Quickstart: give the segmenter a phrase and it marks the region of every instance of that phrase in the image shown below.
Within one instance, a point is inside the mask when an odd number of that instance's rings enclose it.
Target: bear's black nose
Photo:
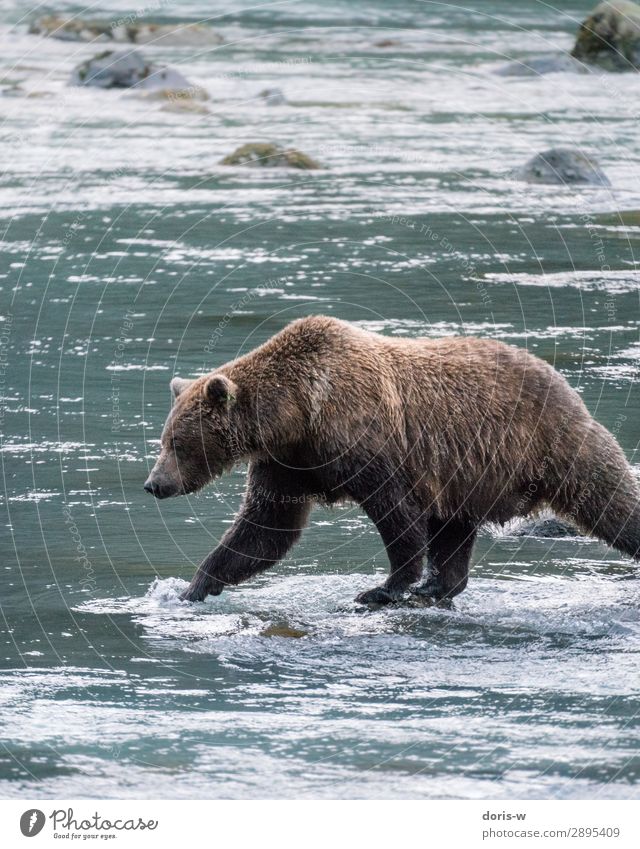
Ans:
[[[144,489],[158,499],[164,499],[177,494],[176,488],[171,483],[164,479],[157,480],[150,476],[144,484]]]

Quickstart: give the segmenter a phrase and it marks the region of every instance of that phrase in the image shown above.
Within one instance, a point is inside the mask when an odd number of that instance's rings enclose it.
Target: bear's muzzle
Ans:
[[[152,476],[150,476],[145,483],[144,486],[145,491],[153,495],[158,499],[162,499],[179,495],[181,489],[170,482],[156,479]]]

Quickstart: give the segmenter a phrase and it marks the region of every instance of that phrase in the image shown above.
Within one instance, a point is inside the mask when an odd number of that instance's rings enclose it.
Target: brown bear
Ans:
[[[161,453],[144,487],[159,499],[194,492],[242,460],[250,464],[243,506],[217,546],[203,561],[182,598],[195,601],[242,582],[279,561],[299,537],[314,503],[357,502],[376,525],[387,550],[391,572],[384,584],[357,596],[364,604],[382,604],[401,599],[408,590],[436,600],[449,600],[466,587],[472,547],[479,527],[486,522],[500,523],[548,507],[624,553],[638,559],[640,550],[640,491],[624,455],[613,436],[592,418],[579,396],[551,366],[522,349],[491,340],[466,337],[431,339],[391,338],[365,331],[333,317],[315,316],[294,321],[260,347],[196,380],[173,379],[174,404],[162,433]],[[421,582],[425,556],[428,571]]]

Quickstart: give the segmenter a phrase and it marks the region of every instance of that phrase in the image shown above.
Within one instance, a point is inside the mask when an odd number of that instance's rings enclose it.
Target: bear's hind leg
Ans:
[[[388,502],[372,504],[370,499],[362,505],[376,525],[384,543],[390,564],[390,574],[384,584],[359,594],[355,600],[360,603],[370,605],[382,605],[400,600],[407,589],[419,580],[422,574],[422,565],[426,550],[427,533],[425,524],[420,513],[413,515],[411,510],[407,509],[403,500],[399,499],[393,508],[387,507]]]
[[[550,491],[548,499],[552,508],[575,523],[586,532],[602,540],[628,556],[640,561],[640,489],[621,449],[611,434],[594,421],[570,459],[570,465],[556,489]]]
[[[467,584],[470,559],[477,532],[476,526],[470,522],[456,517],[444,520],[433,517],[429,520],[429,536],[428,553],[429,573],[427,579],[420,585],[411,591],[417,595],[440,601],[448,601],[464,590]]]

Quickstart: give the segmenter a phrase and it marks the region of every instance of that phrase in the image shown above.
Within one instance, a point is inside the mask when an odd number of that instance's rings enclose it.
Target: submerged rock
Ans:
[[[283,92],[278,88],[268,88],[261,91],[258,96],[269,106],[287,105],[287,101]]]
[[[400,46],[401,42],[399,40],[391,38],[384,38],[374,43],[374,46],[381,49],[393,47]]]
[[[88,42],[97,41],[109,41],[125,43],[142,44],[156,42],[166,45],[201,45],[222,43],[224,39],[207,25],[199,23],[175,24],[165,24],[137,21],[133,14],[115,21],[87,20],[80,18],[67,18],[57,15],[46,15],[32,21],[29,27],[29,33],[55,38],[62,40]]]
[[[57,15],[45,15],[31,22],[28,29],[28,33],[70,41],[78,41],[87,42],[96,40],[107,41],[114,39],[113,28],[109,22],[101,21],[89,21],[79,18],[68,19]]]
[[[511,531],[511,536],[520,537],[561,538],[573,538],[581,536],[579,530],[571,524],[563,521],[554,516],[548,516],[541,515],[536,518],[524,520]]]
[[[16,97],[25,96],[27,93],[21,84],[23,80],[13,80],[9,78],[0,80],[0,96],[5,97]]]
[[[224,38],[208,26],[200,23],[174,24],[141,23],[125,26],[127,39],[136,44],[144,44],[153,43],[174,46],[203,46],[224,43]]]
[[[579,185],[610,186],[609,181],[596,162],[583,153],[577,150],[561,148],[554,148],[534,156],[513,175],[518,179],[534,184]]]
[[[592,12],[581,25],[571,55],[577,59],[596,65],[606,70],[617,71],[640,70],[640,6],[628,0],[608,0],[598,4]]]
[[[591,70],[579,60],[567,54],[557,55],[542,55],[511,62],[498,69],[496,73],[501,76],[524,77],[538,76],[553,73],[570,72],[587,73]]]
[[[74,69],[69,83],[76,85],[103,88],[134,88],[144,90],[187,91],[195,89],[182,74],[170,68],[157,66],[146,60],[140,52],[132,50],[119,53],[111,51],[106,51],[82,63]]]
[[[167,101],[169,105],[177,105],[179,109],[182,106],[186,109],[199,102],[208,101],[210,97],[207,91],[199,86],[189,85],[188,88],[173,89],[169,88],[160,88],[149,91],[143,90],[142,94],[146,99],[163,101]]]
[[[211,114],[211,112],[204,104],[191,100],[183,100],[179,99],[175,100],[171,99],[161,107],[161,112],[166,112],[182,114],[185,113],[201,115]]]
[[[271,143],[249,143],[240,147],[222,160],[222,165],[237,165],[267,167],[287,167],[305,170],[318,169],[321,165],[305,154],[293,149],[286,149]]]
[[[270,637],[277,637],[295,639],[303,638],[303,637],[308,636],[308,632],[300,629],[294,628],[285,624],[273,624],[268,626],[262,631],[260,632],[261,636]]]

